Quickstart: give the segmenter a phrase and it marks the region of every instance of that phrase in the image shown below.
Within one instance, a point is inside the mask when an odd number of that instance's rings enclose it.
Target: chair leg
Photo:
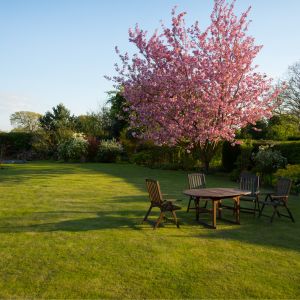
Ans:
[[[199,207],[196,207],[196,221],[199,221],[200,209]]]
[[[148,210],[143,220],[143,222],[147,221],[149,215],[152,209],[152,205],[151,205]]]
[[[232,214],[234,215],[232,216],[235,216],[236,210],[236,201],[234,201]]]
[[[160,223],[163,219],[164,218],[164,214],[165,213],[161,212],[158,219],[157,220],[155,224],[153,229],[156,229]]]
[[[192,199],[192,197],[190,197],[187,209],[187,212],[189,212],[190,206]]]
[[[194,207],[196,210],[199,205],[200,201],[200,200],[195,198],[194,201]]]
[[[281,215],[278,210],[276,210],[277,212],[278,217],[279,217],[280,219]]]
[[[273,207],[274,211],[271,217],[271,223],[272,223],[274,218],[277,213],[278,216],[279,213],[277,209],[277,207],[275,204]]]
[[[254,217],[256,217],[256,212],[259,212],[260,210],[258,199],[255,199],[254,202]]]
[[[152,205],[151,205],[146,214],[143,220],[143,223],[147,220],[150,213],[152,209]]]
[[[263,210],[265,206],[265,204],[263,204],[259,212],[259,216],[257,217],[261,217]]]
[[[258,213],[260,210],[260,206],[258,198],[257,200],[256,198],[257,208]]]
[[[179,228],[179,223],[177,218],[176,213],[173,209],[171,212],[173,216],[175,224],[176,224],[177,228]]]
[[[291,212],[287,206],[288,205],[284,204],[285,208],[286,208],[289,215],[293,223],[295,223],[294,217],[293,216]]]

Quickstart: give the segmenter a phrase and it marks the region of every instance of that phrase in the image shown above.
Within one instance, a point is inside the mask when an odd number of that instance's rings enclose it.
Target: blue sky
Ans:
[[[88,111],[96,109],[106,101],[106,91],[112,90],[112,83],[103,78],[104,75],[113,75],[113,64],[119,60],[114,51],[115,44],[123,51],[133,50],[128,41],[128,28],[138,23],[150,32],[159,27],[160,19],[169,24],[171,7],[178,5],[178,11],[188,11],[187,23],[198,20],[202,26],[208,25],[213,0],[110,0],[0,0],[0,130],[10,130],[9,115],[15,111],[28,110],[43,113],[62,101],[75,114],[83,114]],[[237,0],[235,12],[239,13],[252,5],[250,17],[253,21],[248,32],[256,38],[257,43],[265,45],[256,61],[260,66],[260,70],[275,78],[283,77],[288,66],[300,59],[300,20],[299,16],[300,0]]]

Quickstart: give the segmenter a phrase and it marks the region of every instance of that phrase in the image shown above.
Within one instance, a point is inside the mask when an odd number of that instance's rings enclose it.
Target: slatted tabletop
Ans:
[[[244,195],[248,195],[251,194],[251,191],[244,191],[239,189],[229,188],[203,188],[201,189],[190,189],[183,191],[184,194],[190,196],[194,197],[198,197],[214,199],[222,199],[235,197]]]

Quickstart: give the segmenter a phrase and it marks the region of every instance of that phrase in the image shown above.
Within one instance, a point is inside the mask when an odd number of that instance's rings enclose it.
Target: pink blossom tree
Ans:
[[[170,28],[162,24],[162,33],[155,32],[149,39],[146,32],[136,25],[134,30],[129,29],[129,41],[135,44],[139,51],[130,58],[127,53],[123,55],[115,48],[121,59],[121,66],[115,64],[118,75],[112,78],[127,100],[130,112],[130,123],[133,128],[139,128],[137,135],[142,138],[151,140],[160,145],[164,144],[173,145],[184,142],[188,148],[198,149],[205,169],[209,169],[209,164],[216,150],[218,143],[223,140],[235,142],[235,135],[237,130],[250,123],[255,124],[259,119],[271,117],[279,90],[272,87],[272,79],[256,71],[257,66],[253,65],[253,61],[262,47],[254,44],[254,38],[246,34],[250,22],[247,19],[250,8],[238,17],[234,13],[234,0],[230,5],[223,0],[215,0],[210,25],[202,32],[197,21],[193,26],[187,27],[184,20],[185,12],[178,14],[172,9],[172,24]]]

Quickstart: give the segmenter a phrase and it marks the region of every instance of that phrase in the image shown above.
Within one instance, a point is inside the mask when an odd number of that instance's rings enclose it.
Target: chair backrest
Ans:
[[[152,204],[153,205],[157,206],[161,205],[161,204],[163,200],[160,188],[159,182],[156,180],[150,179],[146,179],[146,184],[149,195],[150,200]]]
[[[205,174],[201,173],[191,173],[193,174],[188,174],[189,189],[196,189],[205,188],[206,186]]]
[[[280,178],[277,182],[277,184],[275,190],[275,195],[280,196],[287,196],[289,195],[292,184],[292,180],[291,180],[287,178]]]
[[[256,194],[259,190],[259,176],[253,174],[247,173],[241,173],[240,180],[240,189],[243,190],[247,191],[251,191],[250,197],[251,196],[255,196]]]

